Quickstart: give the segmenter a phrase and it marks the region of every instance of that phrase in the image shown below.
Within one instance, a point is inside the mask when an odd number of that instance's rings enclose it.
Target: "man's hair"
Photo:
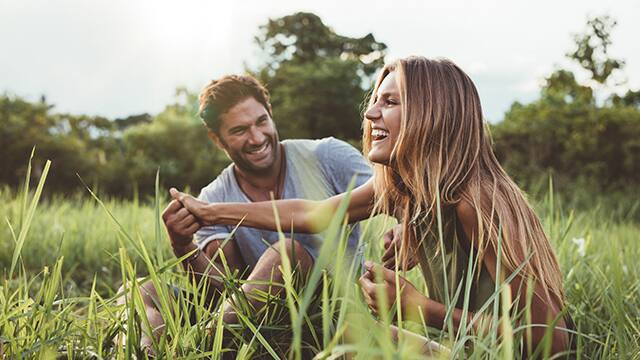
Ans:
[[[271,106],[269,102],[269,94],[265,87],[255,78],[249,75],[227,75],[219,79],[211,81],[202,91],[199,98],[199,116],[209,129],[218,133],[221,122],[219,117],[239,103],[251,97],[263,105],[271,117]]]

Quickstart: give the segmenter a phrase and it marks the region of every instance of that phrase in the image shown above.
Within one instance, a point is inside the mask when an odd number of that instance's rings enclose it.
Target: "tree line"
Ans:
[[[82,181],[104,195],[129,197],[134,194],[149,195],[154,193],[155,174],[159,170],[163,184],[198,190],[212,180],[230,161],[208,139],[197,114],[197,94],[184,89],[177,89],[175,102],[156,115],[142,114],[120,119],[59,113],[44,99],[34,102],[7,94],[0,96],[0,147],[3,151],[0,166],[0,183],[15,187],[24,181],[29,154],[35,145],[34,169],[38,170],[47,158],[53,161],[47,184],[48,193],[72,193],[83,189]],[[608,53],[615,21],[607,16],[589,19],[585,31],[575,36],[575,48],[567,56],[590,74],[589,82],[578,82],[572,70],[558,69],[546,77],[538,99],[528,104],[513,103],[501,122],[490,126],[496,152],[509,173],[522,185],[532,184],[551,173],[559,187],[586,186],[597,191],[637,189],[640,178],[640,91],[629,90],[623,95],[602,96],[616,85],[613,75],[624,70],[624,61],[611,58]],[[269,21],[260,27],[256,42],[267,60],[256,69],[247,69],[267,84],[271,94],[274,116],[282,138],[316,138],[332,136],[347,140],[359,148],[363,104],[376,73],[384,64],[387,46],[370,34],[359,38],[339,35],[312,13],[298,13]]]

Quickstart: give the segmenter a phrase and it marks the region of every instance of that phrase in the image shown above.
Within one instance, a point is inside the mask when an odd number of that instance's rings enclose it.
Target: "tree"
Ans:
[[[386,44],[376,41],[372,34],[368,34],[361,38],[353,38],[337,34],[315,14],[302,12],[270,20],[260,28],[261,33],[255,40],[265,54],[267,59],[262,67],[257,70],[257,74],[270,90],[274,112],[274,117],[283,138],[316,138],[331,136],[356,141],[361,137],[361,106],[371,82],[371,77],[384,63]]]
[[[607,50],[611,43],[610,34],[616,22],[607,16],[588,20],[586,33],[575,35],[576,49],[567,55],[592,75],[587,85],[579,84],[573,72],[565,69],[558,69],[548,76],[541,90],[539,99],[529,104],[514,103],[506,114],[504,120],[492,127],[497,154],[513,176],[522,183],[530,184],[552,172],[556,183],[562,190],[580,183],[598,191],[613,189],[630,190],[640,184],[640,108],[640,92],[629,91],[624,97],[614,95],[606,102],[599,104],[595,99],[594,93],[608,86],[616,86],[609,80],[612,74],[623,69],[624,61],[609,58]]]
[[[0,166],[0,181],[13,186],[21,184],[26,174],[27,161],[32,148],[36,147],[36,156],[33,163],[34,172],[31,173],[36,179],[39,175],[38,171],[46,159],[52,159],[52,166],[46,186],[54,191],[68,191],[75,184],[79,185],[76,174],[82,174],[89,182],[97,179],[98,169],[104,164],[106,151],[104,151],[109,144],[108,137],[113,125],[109,120],[101,117],[52,113],[53,106],[46,103],[44,99],[39,102],[32,103],[18,97],[5,95],[0,98],[0,146],[3,150],[3,160]]]
[[[623,60],[615,59],[610,57],[608,51],[609,47],[612,43],[611,34],[617,23],[614,19],[608,16],[593,17],[587,21],[587,29],[582,33],[574,35],[574,40],[576,47],[573,51],[567,54],[569,58],[576,61],[579,65],[590,73],[591,79],[600,84],[606,84],[614,72],[623,68],[625,64]]]

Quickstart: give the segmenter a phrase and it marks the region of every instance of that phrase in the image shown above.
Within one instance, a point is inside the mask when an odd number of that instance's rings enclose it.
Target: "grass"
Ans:
[[[218,309],[215,305],[181,303],[194,312],[197,323],[193,326],[185,322],[185,315],[165,284],[174,284],[193,293],[207,291],[186,277],[172,254],[158,215],[168,199],[162,195],[144,201],[108,199],[100,202],[86,194],[66,198],[53,196],[40,200],[44,183],[44,176],[34,191],[26,183],[20,191],[0,188],[0,216],[3,220],[0,236],[0,358],[77,359],[145,358],[145,354],[139,347],[140,334],[151,330],[143,315],[140,286],[131,286],[131,300],[119,306],[115,301],[122,296],[117,290],[122,283],[134,283],[139,278],[153,281],[160,290],[160,310],[167,323],[163,334],[152,347],[166,358],[220,358],[227,350]],[[396,309],[375,319],[369,312],[356,284],[360,271],[360,261],[345,252],[346,227],[342,207],[334,217],[318,259],[304,290],[296,289],[296,271],[286,260],[283,267],[285,283],[272,286],[282,286],[286,295],[283,300],[258,293],[269,305],[259,312],[253,311],[242,293],[237,292],[241,280],[231,272],[224,278],[225,298],[234,296],[241,324],[225,328],[235,336],[238,358],[338,358],[348,353],[362,359],[420,358],[411,339],[392,340],[387,326],[403,316]],[[536,207],[556,250],[564,276],[569,308],[579,330],[577,358],[640,358],[640,246],[638,242],[640,227],[630,212],[612,211],[596,203],[590,208],[574,212],[566,207],[571,201],[555,198],[552,190],[545,196],[536,196]],[[521,340],[529,328],[517,322],[507,308],[487,304],[487,312],[499,320],[489,333],[477,335],[467,331],[454,332],[450,322],[443,332],[409,321],[397,321],[398,326],[429,337],[445,345],[452,352],[442,357],[482,359],[489,358],[521,358]],[[364,256],[375,261],[381,257],[381,234],[392,224],[384,218],[376,218],[364,224]],[[498,284],[494,298],[505,303],[510,303],[509,287]],[[406,275],[418,288],[425,287],[417,271],[413,270]],[[627,208],[635,211],[637,203]]]

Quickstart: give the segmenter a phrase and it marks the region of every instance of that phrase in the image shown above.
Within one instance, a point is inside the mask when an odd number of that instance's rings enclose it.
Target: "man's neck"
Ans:
[[[256,197],[255,191],[256,192],[267,194],[272,191],[276,191],[279,187],[283,179],[284,174],[284,149],[280,143],[275,163],[274,164],[269,171],[263,174],[248,173],[234,165],[234,170],[240,186],[247,195],[251,198]],[[280,194],[276,194],[277,197]]]

